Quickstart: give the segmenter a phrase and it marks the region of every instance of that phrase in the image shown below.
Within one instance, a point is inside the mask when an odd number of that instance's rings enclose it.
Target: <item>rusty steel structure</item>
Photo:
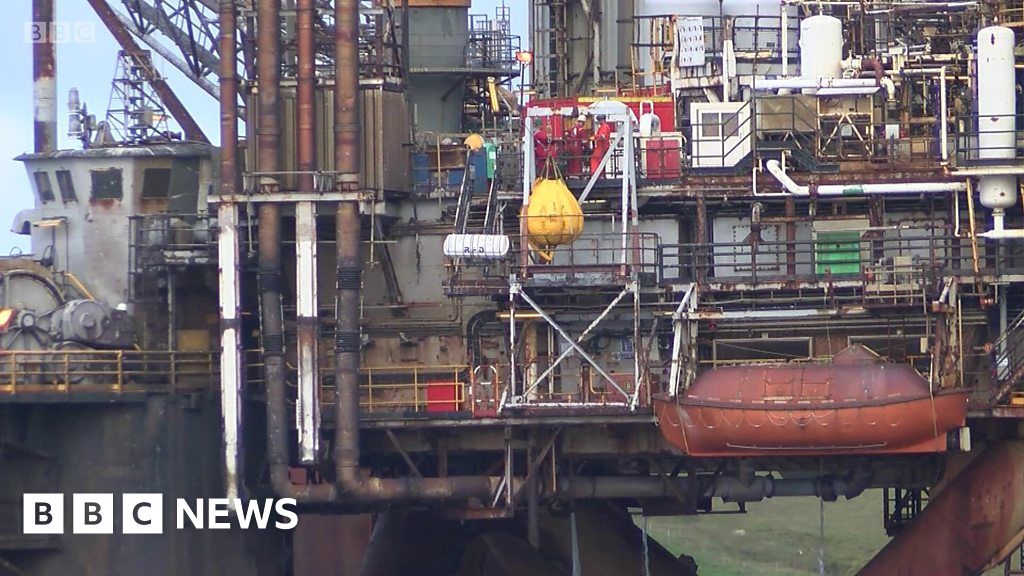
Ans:
[[[1020,570],[1022,519],[1020,423],[1024,416],[1024,232],[1021,203],[1024,13],[1013,2],[868,2],[690,3],[532,0],[480,16],[466,0],[87,0],[183,133],[129,142],[85,138],[82,150],[57,150],[56,55],[48,33],[32,46],[35,147],[23,157],[37,205],[18,214],[13,230],[31,237],[33,252],[0,260],[0,556],[21,573],[295,574],[438,573],[515,558],[530,573],[604,573],[697,574],[691,559],[677,558],[648,538],[646,517],[747,510],[746,503],[777,497],[857,498],[870,489],[886,491],[881,525],[894,537],[861,574],[974,574],[999,565]],[[293,531],[178,532],[144,544],[115,533],[93,543],[9,533],[4,505],[30,487],[35,491],[162,491],[181,498],[296,499],[300,526]],[[162,58],[219,102],[219,147],[214,147],[153,62]],[[36,25],[53,26],[53,0],[33,0]],[[531,25],[528,47],[510,32],[520,19]]]

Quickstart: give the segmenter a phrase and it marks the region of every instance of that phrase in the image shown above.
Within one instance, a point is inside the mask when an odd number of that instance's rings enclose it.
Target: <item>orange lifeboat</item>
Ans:
[[[692,456],[778,456],[915,453],[942,452],[947,449],[946,433],[964,425],[968,398],[968,391],[960,389],[929,392],[928,382],[909,365],[882,363],[876,355],[862,346],[853,346],[836,355],[832,362],[791,365],[763,365],[714,368],[704,374],[680,397],[658,396],[653,399],[661,433],[672,444]]]

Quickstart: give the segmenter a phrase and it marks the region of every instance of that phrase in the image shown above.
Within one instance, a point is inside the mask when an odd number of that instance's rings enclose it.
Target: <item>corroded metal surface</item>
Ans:
[[[931,500],[920,516],[875,556],[857,575],[862,576],[910,576],[923,574],[952,575],[978,574],[987,567],[997,563],[1011,551],[1008,546],[1019,542],[1018,537],[1024,529],[1024,441],[1007,441],[993,446],[966,468],[937,495],[933,495]]]
[[[705,373],[679,399],[663,396],[654,400],[660,427],[665,439],[685,453],[698,456],[777,455],[818,455],[940,452],[946,449],[946,432],[963,425],[967,406],[967,391],[952,390],[930,393],[927,382],[910,366],[877,363],[853,349],[838,355],[833,363],[731,367],[718,368]]]

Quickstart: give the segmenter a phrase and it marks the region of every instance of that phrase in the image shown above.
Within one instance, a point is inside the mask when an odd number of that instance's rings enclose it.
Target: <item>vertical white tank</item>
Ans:
[[[834,17],[825,15],[815,15],[802,20],[800,26],[799,48],[800,58],[800,76],[804,78],[839,78],[842,72],[841,63],[843,58],[842,51],[843,41],[842,24],[840,20]]]
[[[977,68],[978,158],[983,159],[1012,159],[1016,156],[1015,85],[1014,53],[1015,39],[1014,32],[1009,28],[1001,26],[989,26],[978,31],[977,42]],[[1016,177],[1012,176],[987,176],[980,179],[979,186],[980,201],[985,207],[1001,209],[1015,205],[1017,197]]]

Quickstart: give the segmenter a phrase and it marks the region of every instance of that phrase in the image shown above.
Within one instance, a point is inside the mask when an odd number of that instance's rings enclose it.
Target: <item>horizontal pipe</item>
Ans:
[[[850,479],[826,478],[794,479],[777,479],[770,476],[756,476],[749,483],[732,476],[704,477],[614,476],[584,477],[562,477],[558,479],[556,492],[552,496],[559,498],[586,499],[667,498],[685,497],[698,493],[704,497],[718,497],[727,502],[752,502],[774,497],[819,496],[829,501],[841,495],[849,499],[860,495],[870,483],[869,475],[860,475]]]
[[[941,193],[959,192],[966,190],[966,182],[902,182],[898,183],[840,184],[819,185],[815,191],[817,196],[848,196],[898,194]],[[788,193],[795,196],[810,196],[810,186],[797,184],[783,169],[779,161],[772,158],[765,163],[766,169],[775,177]]]
[[[878,86],[874,79],[851,78],[812,78],[795,77],[791,78],[765,79],[756,81],[754,88],[759,91],[772,91],[782,89],[799,89],[864,88],[874,88]]]
[[[966,182],[914,182],[871,184],[852,184],[822,185],[817,187],[816,192],[820,196],[901,194],[928,193],[943,193],[958,192],[966,190]]]

